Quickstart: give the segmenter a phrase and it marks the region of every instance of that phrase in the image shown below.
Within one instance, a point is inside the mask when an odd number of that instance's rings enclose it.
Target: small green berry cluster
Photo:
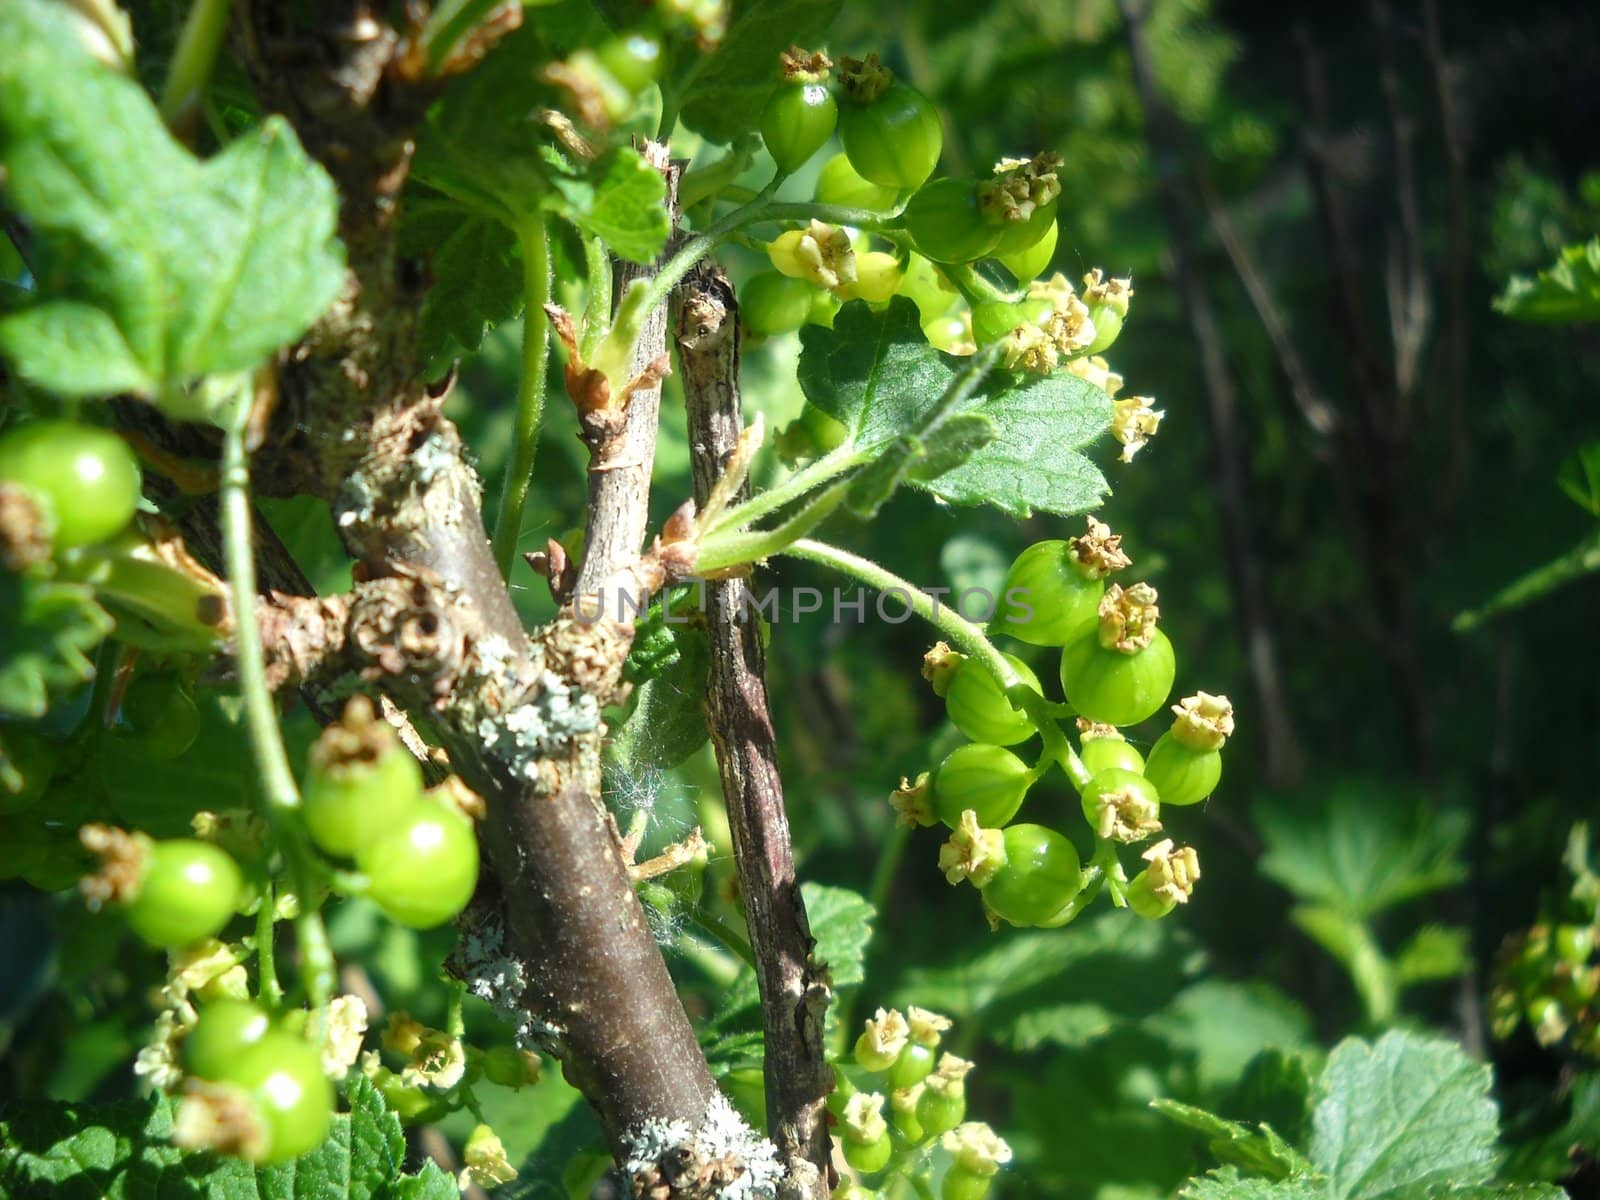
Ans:
[[[834,1192],[835,1200],[873,1200],[887,1193],[892,1182],[905,1177],[927,1184],[938,1175],[942,1200],[982,1200],[999,1168],[1011,1158],[1010,1148],[984,1123],[966,1121],[966,1078],[975,1064],[938,1048],[951,1026],[949,1018],[912,1006],[905,1011],[879,1009],[855,1041],[852,1064],[836,1066],[837,1089],[829,1102],[843,1159],[858,1176],[873,1176],[873,1184],[846,1177]]]
[[[312,751],[303,800],[304,823],[315,844],[330,856],[353,858],[365,881],[353,887],[400,924],[420,929],[440,925],[456,916],[471,898],[478,879],[479,855],[471,814],[482,803],[454,780],[425,793],[418,760],[401,745],[393,728],[375,714],[370,701],[360,695],[349,702],[341,720],[325,729]]]
[[[1233,709],[1226,697],[1200,692],[1171,707],[1175,720],[1145,756],[1117,728],[1145,721],[1166,704],[1177,672],[1173,647],[1160,627],[1156,591],[1144,583],[1123,586],[1106,580],[1132,564],[1107,526],[1091,517],[1083,537],[1030,545],[1012,565],[990,633],[1061,650],[1060,674],[1066,705],[1046,702],[1038,677],[1016,656],[1002,656],[1017,682],[1004,687],[986,658],[957,653],[941,642],[925,657],[923,669],[954,725],[971,740],[913,782],[906,780],[890,799],[904,822],[927,826],[941,823],[955,832],[940,852],[939,866],[953,885],[966,880],[979,889],[992,922],[1051,928],[1072,921],[1104,886],[1116,903],[1157,919],[1187,901],[1200,874],[1196,851],[1163,838],[1143,851],[1144,868],[1129,880],[1117,856],[1117,847],[1149,841],[1162,831],[1161,806],[1193,806],[1210,796],[1221,780],[1223,746],[1234,731]],[[1055,764],[1064,768],[1079,795],[1079,806],[1096,842],[1087,866],[1069,836],[1045,824],[1012,823],[1031,789]],[[1044,750],[1032,766],[1010,748],[1039,734]],[[1075,752],[1056,721],[1064,712],[1077,715],[1078,748]]]
[[[1507,1038],[1524,1022],[1541,1045],[1554,1046],[1565,1042],[1579,1053],[1600,1060],[1600,961],[1595,953],[1600,946],[1600,920],[1587,923],[1537,924],[1508,941],[1497,959],[1490,997],[1492,1029],[1498,1038]]]

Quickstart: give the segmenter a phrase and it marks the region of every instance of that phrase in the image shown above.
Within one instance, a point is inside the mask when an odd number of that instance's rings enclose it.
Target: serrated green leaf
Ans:
[[[1271,1179],[1282,1179],[1313,1174],[1311,1164],[1269,1125],[1263,1124],[1254,1128],[1219,1117],[1203,1109],[1168,1099],[1155,1099],[1150,1106],[1173,1121],[1199,1132],[1208,1139],[1208,1148],[1222,1163],[1236,1166]]]
[[[1387,782],[1352,778],[1336,781],[1321,795],[1270,798],[1255,807],[1256,822],[1268,847],[1260,868],[1297,896],[1355,916],[1368,917],[1407,900],[1448,887],[1465,876],[1458,854],[1468,827],[1464,813],[1432,810],[1422,795]]]
[[[93,664],[86,654],[112,631],[113,620],[95,601],[88,585],[39,579],[0,571],[0,713],[27,718],[41,717],[48,708],[50,691],[69,688],[92,679]]]
[[[1488,1182],[1496,1167],[1497,1111],[1488,1094],[1493,1079],[1488,1066],[1473,1061],[1452,1041],[1393,1031],[1374,1043],[1349,1038],[1335,1048],[1319,1081],[1312,1118],[1311,1161],[1330,1179],[1327,1194],[1333,1200],[1373,1200],[1423,1185],[1473,1185]]]
[[[1174,1046],[1194,1056],[1196,1083],[1205,1090],[1219,1088],[1237,1079],[1248,1063],[1267,1048],[1296,1051],[1312,1042],[1309,1016],[1299,1004],[1269,983],[1207,979],[1191,985],[1178,994],[1164,1010],[1146,1022],[1144,1027],[1165,1037]]]
[[[164,1094],[138,1101],[102,1106],[34,1102],[0,1120],[0,1194],[11,1200],[131,1200],[170,1196],[231,1200],[451,1200],[459,1194],[452,1180],[435,1168],[410,1181],[402,1175],[406,1144],[397,1117],[387,1110],[378,1092],[363,1076],[354,1075],[347,1086],[348,1113],[335,1114],[328,1138],[318,1148],[291,1162],[258,1168],[214,1154],[182,1151],[171,1143],[173,1103]]]
[[[1045,378],[994,371],[955,412],[991,419],[997,436],[972,450],[963,462],[929,479],[908,480],[942,500],[960,504],[990,503],[1015,516],[1029,516],[1035,509],[1070,515],[1096,507],[1109,489],[1101,472],[1080,451],[1108,430],[1113,405],[1105,392],[1063,371]],[[910,431],[920,430],[963,366],[963,360],[940,353],[926,343],[914,304],[899,297],[880,313],[859,302],[844,306],[831,329],[811,325],[802,330],[799,380],[809,402],[846,426],[859,450],[878,453]]]
[[[892,997],[895,1004],[922,1003],[936,996],[938,1010],[960,1021],[982,1021],[988,1037],[1021,1050],[1049,1043],[1075,1045],[1161,1009],[1178,991],[1193,965],[1187,937],[1169,922],[1128,924],[1121,913],[1109,912],[1078,921],[1072,937],[1060,937],[1057,931],[1020,931],[970,945],[937,966],[910,968]],[[1128,988],[1130,978],[1140,981],[1137,990]]]
[[[1495,303],[1496,310],[1514,319],[1545,323],[1600,322],[1600,237],[1587,242],[1564,247],[1554,265],[1531,279],[1525,276],[1513,277]]]
[[[1403,986],[1422,982],[1454,978],[1463,974],[1470,966],[1469,931],[1464,928],[1427,925],[1417,930],[1393,957],[1393,970],[1396,981]]]
[[[670,661],[635,687],[633,706],[606,748],[607,760],[634,777],[648,770],[670,769],[683,762],[702,746],[710,735],[703,710],[710,654],[704,631],[699,627],[665,626],[673,635],[673,652]]]
[[[421,214],[410,209],[402,237],[403,253],[429,255],[432,283],[424,297],[418,317],[419,352],[429,364],[440,365],[478,350],[486,333],[518,314],[523,304],[521,260],[515,255],[515,235],[501,223],[438,202],[424,205]]]
[[[985,413],[969,412],[956,414],[943,421],[922,440],[922,454],[912,465],[911,474],[914,479],[926,483],[930,482],[962,465],[976,453],[999,437],[1000,430],[995,418]]]
[[[666,185],[663,176],[631,148],[621,148],[595,165],[588,178],[573,180],[556,177],[553,183],[565,202],[557,211],[590,234],[600,238],[612,254],[634,262],[647,263],[657,258],[671,229],[666,203]]]
[[[736,4],[727,34],[713,53],[693,60],[683,78],[668,86],[679,96],[682,123],[713,142],[729,142],[749,130],[778,81],[779,54],[793,43],[814,49],[839,10],[842,0],[741,0]]]
[[[416,1175],[399,1177],[388,1184],[377,1194],[375,1200],[459,1200],[461,1190],[456,1181],[434,1162],[428,1159]]]
[[[332,180],[305,155],[288,124],[275,117],[203,163],[174,140],[138,84],[92,59],[56,5],[20,0],[0,8],[0,164],[7,172],[9,201],[27,220],[38,245],[38,307],[0,318],[0,350],[23,377],[48,390],[72,397],[133,390],[156,400],[208,374],[246,370],[305,330],[344,286],[343,250],[334,239],[338,202]]]
[[[815,957],[827,966],[834,991],[859,985],[865,977],[863,964],[866,946],[870,940],[875,913],[870,904],[856,892],[846,889],[807,882],[801,886],[812,935],[816,942]],[[759,992],[754,972],[747,967],[723,995],[714,1018],[714,1025],[723,1028],[759,1003]]]
[[[1327,1200],[1326,1184],[1319,1179],[1307,1178],[1276,1181],[1248,1178],[1240,1175],[1237,1169],[1230,1166],[1213,1171],[1202,1177],[1190,1181],[1178,1194],[1186,1200]]]
[[[1250,1061],[1217,1107],[1240,1118],[1270,1125],[1292,1144],[1302,1145],[1309,1118],[1309,1098],[1312,1088],[1312,1070],[1307,1058],[1318,1051],[1314,1048],[1292,1053],[1269,1047]]]

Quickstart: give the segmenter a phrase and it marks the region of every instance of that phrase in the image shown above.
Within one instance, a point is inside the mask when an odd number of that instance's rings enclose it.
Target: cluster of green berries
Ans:
[[[296,1158],[320,1144],[327,1135],[334,1108],[333,1086],[325,1073],[322,1053],[304,1036],[305,1011],[295,1011],[277,1020],[262,1007],[243,999],[219,999],[206,1004],[181,1043],[186,1093],[175,1120],[174,1137],[181,1145],[229,1153],[255,1163],[272,1163]]]
[[[455,917],[472,897],[478,878],[479,852],[472,820],[467,811],[481,803],[453,781],[425,793],[419,764],[364,696],[351,699],[340,721],[326,728],[313,747],[303,800],[304,825],[319,848],[335,857],[352,858],[366,881],[364,894],[396,922],[416,929],[439,925]]]
[[[1524,1022],[1541,1045],[1553,1046],[1566,1041],[1574,1050],[1592,1058],[1600,1058],[1600,942],[1600,920],[1588,923],[1538,924],[1509,940],[1497,958],[1490,998],[1492,1029],[1497,1037],[1506,1038]]]
[[[943,1200],[982,1200],[1000,1166],[1010,1160],[1011,1150],[986,1124],[966,1121],[966,1079],[974,1064],[938,1048],[952,1022],[938,1014],[914,1006],[905,1011],[879,1009],[854,1044],[853,1063],[836,1070],[838,1087],[829,1102],[844,1160],[859,1175],[881,1177],[881,1183],[896,1175],[916,1175],[925,1179],[942,1169],[940,1192]],[[834,1194],[836,1200],[875,1200],[881,1192],[856,1180],[844,1179]]]
[[[1079,783],[1080,810],[1096,841],[1096,863],[1113,865],[1115,846],[1143,843],[1162,831],[1161,807],[1195,805],[1213,794],[1221,779],[1221,750],[1234,729],[1232,706],[1225,697],[1200,692],[1171,707],[1175,720],[1145,756],[1117,729],[1150,719],[1167,702],[1177,672],[1172,645],[1160,627],[1156,592],[1148,585],[1107,583],[1108,577],[1132,565],[1108,527],[1091,517],[1084,536],[1033,544],[1013,562],[991,631],[1037,646],[1060,648],[1060,681],[1079,734],[1077,762],[1068,770]],[[1018,681],[1009,696],[984,663],[939,644],[925,657],[923,669],[956,727],[972,741],[953,750],[932,772],[904,782],[890,799],[903,821],[926,826],[942,824],[955,832],[940,853],[940,866],[951,883],[969,882],[979,889],[992,922],[1050,928],[1075,919],[1089,876],[1070,837],[1045,824],[1012,823],[1034,784],[1064,755],[1071,756],[1037,677],[1019,657],[1004,655]],[[1146,866],[1130,880],[1112,877],[1113,895],[1144,917],[1159,918],[1187,900],[1200,873],[1195,852],[1162,839],[1142,853]],[[1032,767],[1010,748],[1041,734],[1041,721],[1051,722],[1045,753]]]

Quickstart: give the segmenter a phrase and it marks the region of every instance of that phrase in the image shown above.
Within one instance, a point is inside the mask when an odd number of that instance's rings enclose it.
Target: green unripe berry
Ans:
[[[1175,655],[1164,632],[1156,628],[1148,645],[1131,653],[1102,647],[1098,627],[1091,623],[1064,649],[1061,662],[1061,678],[1066,699],[1082,715],[1095,722],[1119,726],[1133,725],[1157,713],[1168,698],[1175,678]]]
[[[182,1041],[183,1064],[189,1073],[206,1080],[224,1079],[240,1054],[266,1036],[272,1027],[268,1014],[255,1004],[239,1000],[223,1000],[209,1003],[200,1011],[197,1023]]]
[[[1086,355],[1100,354],[1107,349],[1117,340],[1123,325],[1123,315],[1108,305],[1095,305],[1089,311],[1090,318],[1095,327],[1096,337],[1082,353]]]
[[[964,1087],[959,1084],[952,1088],[942,1090],[926,1085],[918,1098],[916,1108],[917,1121],[922,1128],[924,1138],[936,1137],[956,1127],[966,1118],[966,1099]]]
[[[982,828],[999,828],[1005,826],[1020,807],[1032,782],[1032,773],[1025,763],[1014,754],[998,746],[978,743],[959,747],[941,762],[933,777],[933,801],[935,813],[941,822],[953,830],[960,826],[962,811],[973,809]]]
[[[988,632],[1011,636],[1033,645],[1060,646],[1096,617],[1105,589],[1104,576],[1128,563],[1106,528],[1091,523],[1091,534],[1079,538],[1038,542],[1025,549],[1012,564],[1002,589],[1002,599]]]
[[[1196,804],[1210,796],[1220,781],[1222,770],[1222,758],[1219,750],[1197,750],[1184,744],[1169,731],[1157,741],[1146,761],[1144,774],[1156,785],[1164,804],[1182,806]]]
[[[779,169],[786,173],[797,171],[832,137],[838,120],[838,111],[835,99],[825,83],[796,83],[782,84],[769,98],[761,116],[760,127],[763,140]]]
[[[1139,750],[1124,738],[1103,736],[1091,737],[1085,736],[1081,742],[1079,757],[1091,775],[1110,769],[1116,769],[1144,774],[1145,760]]]
[[[887,1165],[893,1151],[892,1138],[885,1132],[881,1137],[871,1142],[861,1142],[848,1137],[841,1139],[843,1154],[848,1164],[854,1169],[865,1174],[871,1174],[880,1171]]]
[[[1036,926],[1050,919],[1070,902],[1082,890],[1082,872],[1078,853],[1072,843],[1057,831],[1040,825],[1018,824],[1004,830],[1006,861],[982,889],[985,905],[998,917],[1016,926]]]
[[[1037,278],[1047,270],[1054,257],[1059,235],[1059,227],[1052,221],[1040,239],[1028,248],[1016,253],[1003,252],[995,254],[996,259],[1021,283],[1027,283]]]
[[[976,1174],[956,1164],[948,1168],[941,1185],[940,1200],[984,1200],[991,1188],[992,1176]]]
[[[886,211],[894,207],[897,197],[897,189],[876,184],[864,178],[856,171],[845,154],[841,153],[829,159],[819,174],[814,197],[819,203],[878,211]]]
[[[889,1079],[891,1087],[897,1091],[912,1087],[921,1082],[934,1070],[937,1049],[908,1041],[890,1068]]]
[[[1037,733],[1032,719],[1024,712],[1013,707],[993,675],[979,661],[969,658],[961,662],[951,677],[945,694],[946,708],[952,722],[969,738],[976,742],[1005,746],[1022,742]],[[1020,660],[1010,655],[1004,655],[1007,661],[1024,683],[1042,694],[1042,688],[1034,672]]]

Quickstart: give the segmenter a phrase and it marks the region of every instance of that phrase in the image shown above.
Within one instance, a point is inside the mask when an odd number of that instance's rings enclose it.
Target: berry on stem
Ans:
[[[837,103],[825,83],[832,64],[824,53],[810,54],[792,47],[783,57],[783,81],[769,98],[762,112],[760,123],[762,138],[779,169],[791,174],[804,165],[833,135],[838,116]]]
[[[1078,724],[1080,731],[1080,743],[1079,756],[1085,767],[1092,775],[1104,770],[1114,768],[1143,774],[1145,760],[1140,751],[1113,726],[1096,724],[1080,718]]]
[[[982,257],[995,247],[1000,235],[999,229],[984,220],[975,183],[971,180],[944,178],[925,184],[911,199],[904,210],[903,221],[919,252],[933,262],[949,264],[967,263]]]
[[[315,842],[328,854],[349,857],[394,826],[395,821],[417,803],[423,791],[420,764],[401,744],[394,729],[376,713],[370,700],[358,695],[348,702],[340,720],[326,728],[311,749],[309,770],[303,798],[304,819]]]
[[[875,54],[862,59],[843,58],[840,65],[839,80],[847,103],[840,107],[838,130],[851,165],[862,178],[878,185],[900,189],[918,188],[932,173],[942,150],[942,130],[937,113],[930,101],[913,87],[895,81],[891,72],[880,64]]]
[[[959,664],[950,678],[945,694],[947,712],[954,725],[975,742],[1004,746],[1024,742],[1038,732],[1032,720],[1025,712],[1013,707],[997,681],[982,663],[969,658]],[[1036,675],[1025,663],[1008,653],[1005,658],[1025,684],[1042,694],[1042,688]]]
[[[1085,817],[1098,838],[1127,843],[1140,841],[1160,831],[1158,790],[1150,780],[1134,771],[1113,767],[1096,773],[1080,790],[1081,804]]]
[[[1222,770],[1221,749],[1234,730],[1233,708],[1227,697],[1200,692],[1172,707],[1176,719],[1171,729],[1160,738],[1152,749],[1147,761],[1145,774],[1159,788],[1163,803],[1177,805],[1192,805],[1210,796],[1220,781]]]
[[[1112,584],[1100,602],[1098,620],[1084,625],[1062,651],[1061,678],[1067,702],[1092,721],[1119,726],[1135,724],[1156,713],[1170,693],[1175,674],[1175,658],[1170,642],[1157,626],[1159,611],[1155,589],[1141,582],[1126,589]]]
[[[1082,888],[1082,872],[1078,854],[1072,843],[1059,832],[1040,825],[1018,824],[1004,830],[1005,860],[981,889],[986,907],[996,917],[1018,926],[1037,926],[1048,920],[1068,904]]]
[[[1121,537],[1093,517],[1088,517],[1086,534],[1066,540],[1041,541],[1028,547],[1014,560],[1003,585],[1001,602],[988,630],[993,635],[1006,635],[1034,645],[1062,646],[1097,615],[1105,590],[1104,578],[1131,565],[1131,560],[1121,548]]]
[[[357,865],[368,878],[367,895],[394,921],[413,928],[428,928],[449,921],[466,906],[476,886],[479,863],[477,841],[470,821],[458,811],[425,797],[405,812],[396,825],[356,851]]]
[[[948,755],[935,771],[933,782],[933,806],[938,819],[952,829],[959,827],[964,811],[973,810],[982,827],[1002,828],[1019,809],[1033,780],[1031,769],[1014,754],[997,745],[977,743],[959,747]]]

